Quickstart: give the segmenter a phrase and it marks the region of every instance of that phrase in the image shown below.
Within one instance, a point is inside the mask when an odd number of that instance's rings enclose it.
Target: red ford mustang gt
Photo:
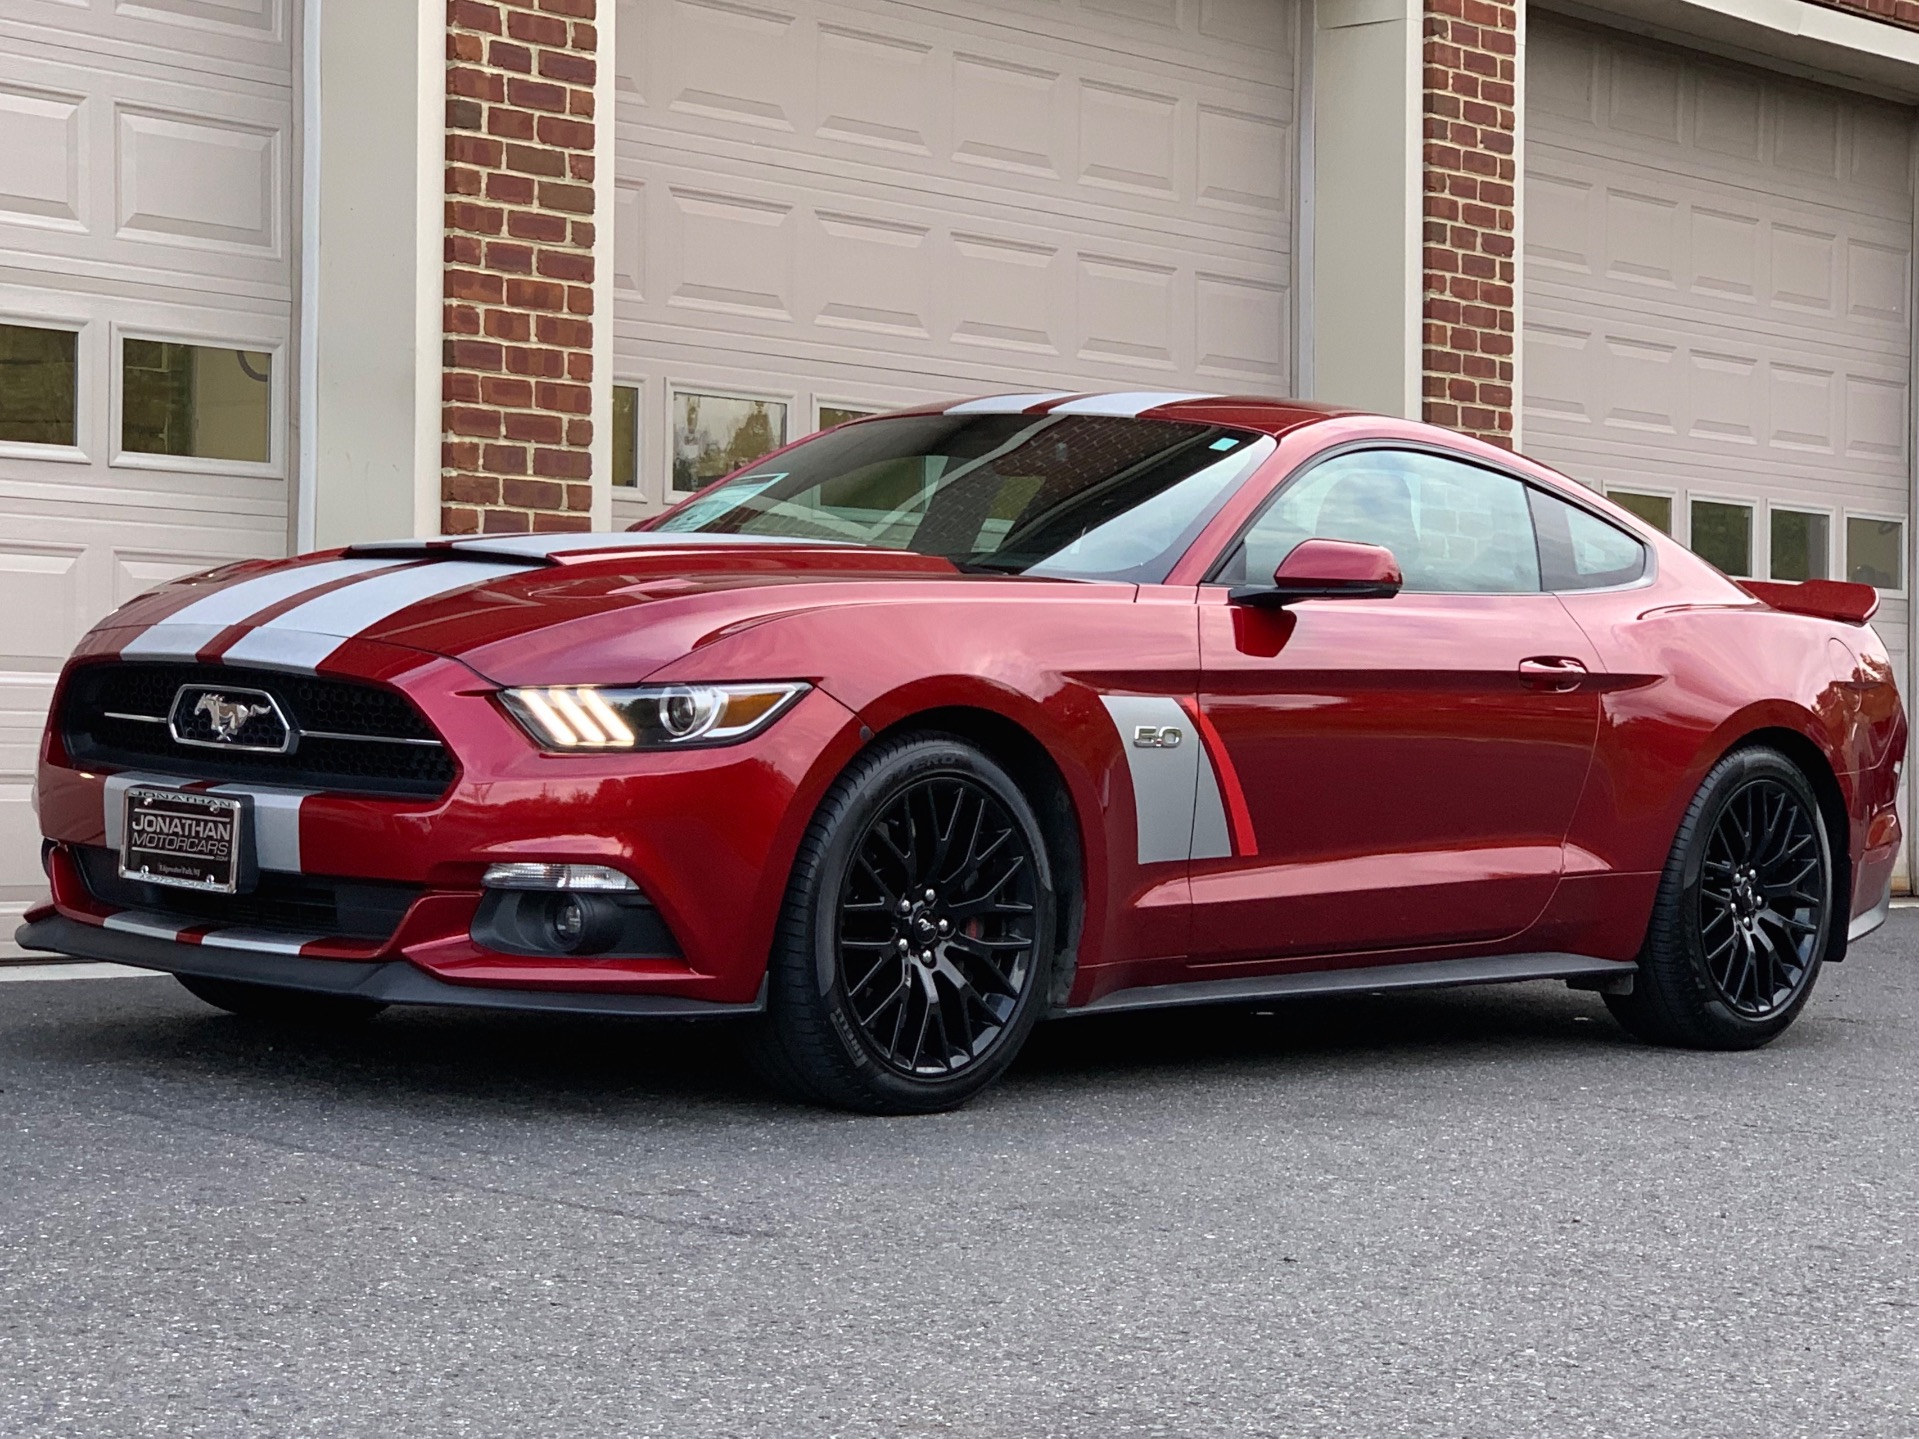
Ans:
[[[1820,969],[1883,919],[1901,833],[1895,802],[1907,724],[1863,585],[1736,583],[1597,495],[1526,459],[1419,424],[1269,400],[1161,394],[1011,395],[861,420],[779,451],[632,533],[388,543],[226,568],[167,585],[125,606],[88,635],[61,679],[37,777],[52,895],[20,931],[25,946],[174,972],[196,995],[236,1012],[346,1018],[404,1002],[661,1016],[750,1015],[760,1067],[801,1097],[879,1112],[957,1104],[1003,1071],[1040,1017],[1339,991],[1552,978],[1600,991],[1627,1029],[1649,1041],[1735,1049],[1765,1043],[1794,1020]]]

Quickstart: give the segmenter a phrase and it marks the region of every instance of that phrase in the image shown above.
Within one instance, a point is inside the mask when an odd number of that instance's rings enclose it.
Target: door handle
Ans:
[[[1588,672],[1586,666],[1577,659],[1559,656],[1528,657],[1520,661],[1517,672],[1521,684],[1525,687],[1560,692],[1576,690]]]

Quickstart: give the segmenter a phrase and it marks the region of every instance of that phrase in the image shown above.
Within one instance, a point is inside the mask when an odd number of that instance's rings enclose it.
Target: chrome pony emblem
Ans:
[[[264,691],[188,684],[177,691],[168,716],[169,730],[176,744],[262,753],[286,754],[292,751],[297,737],[275,698]]]
[[[253,718],[273,713],[272,704],[252,704],[230,701],[223,695],[209,692],[201,695],[194,712],[206,715],[215,738],[224,742],[233,742],[243,727]]]

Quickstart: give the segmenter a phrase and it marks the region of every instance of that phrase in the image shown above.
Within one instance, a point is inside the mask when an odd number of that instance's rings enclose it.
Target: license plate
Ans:
[[[125,792],[120,873],[124,878],[187,889],[230,894],[239,890],[243,876],[243,805],[239,799],[177,790],[132,787]]]

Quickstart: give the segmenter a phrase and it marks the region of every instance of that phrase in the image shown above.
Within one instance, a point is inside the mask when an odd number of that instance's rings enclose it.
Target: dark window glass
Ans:
[[[821,404],[819,408],[819,430],[825,430],[880,412],[871,410]]]
[[[0,442],[70,446],[76,444],[77,379],[77,335],[75,331],[0,323]]]
[[[1830,518],[1822,513],[1773,508],[1770,514],[1770,576],[1773,580],[1797,582],[1830,578]]]
[[[637,387],[616,385],[613,389],[612,483],[615,487],[637,488],[639,481],[639,391]]]
[[[1647,553],[1640,541],[1582,509],[1544,491],[1533,488],[1530,493],[1545,589],[1560,591],[1608,587],[1634,582],[1646,572]]]
[[[1288,483],[1258,518],[1228,562],[1222,578],[1232,583],[1263,583],[1299,541],[1316,537],[1358,541],[1387,547],[1400,565],[1408,591],[1470,593],[1537,592],[1541,587],[1537,549],[1524,485],[1516,479],[1477,466],[1419,452],[1368,450],[1339,455],[1312,467]]]
[[[1673,528],[1673,499],[1668,496],[1642,493],[1623,490],[1607,490],[1607,498],[1665,534],[1671,535]]]
[[[1746,505],[1695,499],[1691,505],[1691,549],[1731,577],[1748,577],[1752,575],[1752,508]]]
[[[886,418],[814,437],[784,454],[768,470],[744,472],[664,517],[653,529],[752,534],[848,542],[943,556],[969,569],[1157,583],[1238,483],[1275,447],[1271,439],[1215,426],[1092,416],[934,415]]]
[[[1847,542],[1847,578],[1853,582],[1867,584],[1883,589],[1897,590],[1903,587],[1903,526],[1899,521],[1850,516],[1846,520]]]
[[[136,453],[264,463],[271,459],[272,359],[270,353],[129,338],[124,341],[122,388],[122,450]]]

